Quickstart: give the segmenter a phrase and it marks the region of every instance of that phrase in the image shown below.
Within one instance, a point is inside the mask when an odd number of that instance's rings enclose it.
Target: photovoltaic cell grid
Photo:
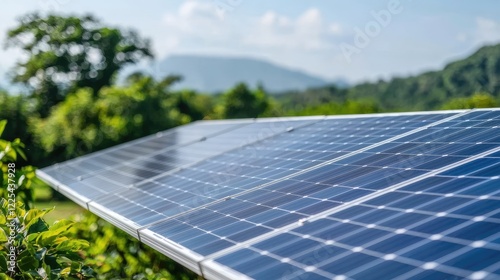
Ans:
[[[151,233],[155,233],[188,248],[201,255],[208,255],[284,226],[319,213],[373,192],[373,190],[359,189],[349,185],[332,187],[332,183],[322,180],[328,177],[333,180],[338,177],[352,178],[366,170],[374,171],[378,168],[363,168],[359,171],[351,166],[338,165],[337,169],[333,170],[333,165],[328,165],[297,176],[221,202],[204,207],[158,224],[148,229]],[[249,187],[256,187],[326,161],[382,141],[433,121],[447,117],[447,115],[415,115],[411,116],[398,116],[373,119],[330,119],[300,129],[291,134],[284,135],[267,140],[250,147],[220,156],[202,163],[203,168],[194,165],[188,172],[206,171],[200,178],[207,178],[210,174],[210,170],[234,170],[223,163],[239,163],[238,171],[222,175],[238,178],[252,178],[257,180]],[[216,185],[214,189],[218,199],[236,194],[249,189],[241,186],[238,181],[224,180],[224,184]],[[395,168],[390,170],[383,170],[383,173],[405,172],[405,169]],[[275,165],[278,169],[268,166],[276,159]],[[418,171],[409,175],[420,175],[425,171]],[[332,178],[332,171],[338,176]],[[377,172],[377,178],[382,177]],[[321,180],[315,180],[320,175]],[[277,177],[268,177],[277,174]],[[217,167],[222,164],[222,168]]]
[[[105,170],[110,170],[125,163],[132,162],[139,162],[144,158],[154,156],[159,153],[167,151],[173,148],[198,141],[206,137],[240,126],[249,124],[249,121],[235,122],[197,122],[162,132],[155,135],[145,137],[123,144],[95,153],[77,158],[63,163],[54,165],[43,169],[42,171],[60,184],[68,184],[91,176],[97,173],[101,173]]]
[[[195,165],[132,188],[95,199],[89,206],[95,212],[112,212],[129,220],[138,226],[144,226],[231,195],[237,194],[313,166],[319,163],[348,153],[389,138],[438,119],[445,118],[446,115],[424,115],[387,117],[379,119],[368,118],[352,119],[347,118],[326,120],[318,122],[299,128],[294,131],[264,140],[237,150],[209,159]],[[258,227],[251,230],[257,234],[263,231]],[[220,143],[219,135],[212,139]],[[193,149],[190,144],[186,149]]]
[[[190,195],[185,193],[186,189],[182,186],[174,185],[178,192],[169,196],[145,196],[142,191],[138,191],[144,184],[144,190],[155,184],[155,178],[160,178],[187,166],[216,155],[287,131],[287,130],[318,121],[322,118],[305,118],[301,119],[273,119],[259,120],[249,123],[242,123],[230,129],[198,141],[177,147],[163,150],[149,156],[116,165],[111,168],[95,173],[75,182],[71,182],[64,186],[59,186],[59,191],[63,190],[83,200],[86,204],[93,200],[100,201],[92,206],[91,210],[100,215],[107,215],[111,213],[108,208],[101,211],[94,205],[104,205],[125,215],[114,220],[115,223],[124,223],[129,233],[133,233],[142,222],[148,223],[164,217],[162,213],[144,211],[152,207],[156,210],[167,211],[182,211],[188,208],[176,202]],[[142,207],[140,212],[136,207],[138,201],[144,201],[148,199],[147,207]],[[98,190],[89,192],[91,187]]]
[[[495,278],[500,277],[500,151],[450,169],[361,203],[357,203],[343,210],[293,229],[216,259],[220,263],[254,279],[330,279],[334,277],[358,279],[379,279],[383,278],[414,279]],[[376,148],[376,155],[394,156],[383,150],[385,146],[404,155],[421,154],[440,156],[442,163],[437,159],[414,160],[409,156],[403,159],[420,170],[425,170],[422,166],[438,168],[464,160],[469,156],[481,153],[486,150],[500,147],[499,128],[500,112],[473,112],[455,121],[443,123],[440,128],[459,127],[466,130],[476,128],[470,133],[442,133],[435,126]],[[367,159],[374,154],[368,151],[338,162],[351,161],[351,165],[365,166],[361,160],[363,153]],[[371,191],[379,188],[379,181],[375,181],[365,177],[366,185],[359,188]],[[408,166],[393,158],[393,165]],[[387,166],[375,160],[372,166]],[[444,150],[442,143],[455,147]],[[352,185],[348,182],[339,182],[342,187]],[[329,175],[329,180],[334,180],[340,176]],[[427,145],[419,148],[411,144]],[[411,152],[416,148],[422,153]],[[400,176],[405,179],[412,179],[407,176]],[[392,170],[389,174],[398,174]]]
[[[234,128],[225,128],[228,134],[221,133],[205,141],[189,143],[164,150],[166,156],[185,151],[201,155],[196,160],[174,166],[185,166],[183,170],[159,168],[142,164],[134,165],[134,160],[108,168],[124,175],[132,174],[136,180],[119,183],[120,191],[108,194],[97,193],[91,198],[102,197],[90,203],[90,209],[122,227],[132,224],[128,232],[134,235],[139,226],[148,226],[138,232],[142,240],[177,260],[200,273],[198,263],[211,254],[223,251],[226,256],[210,258],[201,265],[207,271],[230,269],[257,279],[280,278],[321,279],[341,275],[353,278],[368,276],[373,267],[410,277],[444,276],[448,273],[454,277],[485,277],[498,275],[497,259],[483,269],[447,264],[444,257],[422,263],[398,249],[395,253],[381,253],[364,245],[382,243],[386,239],[409,235],[434,242],[449,241],[457,246],[494,250],[494,237],[475,240],[473,245],[468,245],[458,238],[439,233],[412,233],[410,224],[416,227],[427,218],[418,221],[405,216],[427,215],[429,222],[443,218],[454,218],[466,221],[495,223],[498,232],[498,222],[491,212],[470,216],[416,207],[440,198],[458,207],[465,199],[489,202],[481,205],[483,212],[498,207],[498,198],[491,189],[498,185],[498,152],[473,161],[469,164],[478,170],[465,174],[430,174],[434,171],[500,146],[499,111],[471,111],[457,118],[405,135],[401,134],[451,116],[455,113],[381,116],[358,118],[333,118],[322,121],[308,120],[292,132],[283,134],[283,129],[246,142],[247,146],[237,149],[231,143]],[[100,178],[110,179],[107,171],[87,172],[87,177],[73,185],[72,190],[89,195],[88,186],[73,187],[83,181],[95,187],[97,183],[87,179]],[[374,215],[382,221],[370,223],[334,216],[356,208],[359,217]],[[376,195],[384,193],[373,200],[396,194],[388,200],[395,205],[372,205],[370,201],[355,202]],[[392,219],[384,211],[392,211],[410,226],[396,227],[385,222]],[[131,164],[145,171],[169,171],[167,175],[144,173],[139,176],[131,169],[123,168]],[[337,260],[342,260],[343,272],[327,270]],[[476,193],[459,194],[443,192],[454,187]],[[180,245],[188,251],[164,249],[167,243]],[[253,245],[241,250],[240,243],[251,240]],[[332,235],[328,240],[313,234],[320,232]],[[403,186],[385,194],[386,190],[402,182]],[[271,238],[261,242],[252,240],[265,235]],[[249,129],[249,133],[239,133],[248,137],[257,131]],[[400,137],[387,143],[381,142],[394,136]],[[463,258],[462,266],[470,265],[468,258]],[[405,188],[437,188],[429,191]],[[458,166],[458,172],[469,165]],[[364,149],[373,144],[379,145],[370,149]],[[416,185],[406,183],[416,179]],[[408,240],[404,247],[412,247]],[[136,160],[141,163],[149,157]],[[334,213],[335,209],[347,209]]]
[[[163,136],[158,137],[163,143],[163,148],[155,147],[149,154],[140,149],[136,151],[135,158],[128,153],[136,145],[127,145],[126,150],[122,153],[122,148],[103,155],[92,156],[76,163],[65,164],[61,167],[52,168],[48,171],[49,175],[56,172],[62,172],[63,176],[71,175],[70,179],[61,181],[60,192],[69,191],[75,193],[89,201],[93,199],[106,197],[106,194],[119,192],[133,185],[207,158],[242,145],[249,141],[257,141],[256,137],[264,137],[285,131],[289,124],[299,126],[310,122],[313,120],[283,121],[278,120],[272,125],[266,121],[258,122],[238,121],[226,123],[214,122],[209,125],[200,124],[188,127]],[[108,167],[100,166],[100,170],[83,174],[75,171],[80,166],[92,164],[96,157],[103,159],[110,159],[110,153],[115,160]],[[141,147],[148,146],[149,142],[154,141],[154,145],[156,145],[158,139],[154,139],[141,143]],[[265,132],[265,135],[258,135]]]

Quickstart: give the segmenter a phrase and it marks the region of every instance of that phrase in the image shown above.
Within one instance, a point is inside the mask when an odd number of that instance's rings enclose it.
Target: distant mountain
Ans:
[[[269,91],[274,93],[289,90],[302,90],[307,88],[323,86],[329,84],[336,83],[340,86],[344,87],[348,84],[341,80],[330,82],[323,79],[297,70],[293,70],[264,61],[252,58],[219,57],[211,56],[175,55],[160,61],[151,73],[158,78],[162,78],[170,74],[177,74],[183,76],[183,81],[178,84],[176,88],[187,88],[208,93],[213,93],[225,91],[232,87],[239,82],[245,82],[251,86],[255,86],[260,83]]]
[[[435,110],[441,108],[451,100],[457,98],[468,98],[477,93],[487,93],[500,102],[500,44],[481,48],[469,57],[449,63],[442,70],[426,72],[419,75],[407,77],[398,77],[385,81],[361,83],[345,89],[331,86],[324,86],[303,91],[290,92],[280,95],[279,99],[289,107],[297,106],[301,109],[310,106],[317,106],[330,102],[345,102],[349,100],[368,100],[374,103],[383,111]]]
[[[478,92],[485,92],[489,93],[495,97],[500,99],[500,44],[497,45],[487,46],[481,48],[469,57],[448,64],[442,70],[438,71],[427,72],[416,76],[401,78],[395,78],[388,81],[381,81],[377,83],[370,83],[360,84],[354,87],[350,88],[348,93],[351,98],[372,98],[377,100],[385,109],[410,110],[426,110],[439,108],[440,104],[445,103],[453,98],[469,97]]]

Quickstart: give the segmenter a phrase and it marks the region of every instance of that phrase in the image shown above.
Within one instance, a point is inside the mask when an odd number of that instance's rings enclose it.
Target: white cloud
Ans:
[[[187,45],[191,45],[195,42],[198,44],[202,44],[207,47],[212,47],[216,45],[223,45],[230,37],[232,33],[231,26],[223,17],[220,8],[211,1],[189,0],[181,4],[177,10],[165,14],[163,18],[163,24],[162,35],[155,38],[155,43],[161,57],[180,50]]]
[[[298,27],[303,28],[318,28],[318,29],[322,27],[322,19],[321,14],[319,10],[315,8],[311,8],[303,13],[298,19],[297,22]]]
[[[168,13],[164,16],[163,21],[165,28],[163,32],[164,36],[156,43],[162,51],[162,55],[171,52],[181,50],[184,45],[197,41],[202,41],[205,49],[210,48],[227,47],[227,41],[233,42],[233,48],[247,49],[256,47],[295,50],[321,50],[330,49],[333,45],[334,37],[342,34],[342,27],[339,23],[325,21],[318,9],[311,8],[294,18],[289,17],[272,11],[267,11],[257,18],[244,20],[237,18],[235,14],[221,14],[220,8],[211,1],[191,0],[183,3],[176,11]]]
[[[280,15],[272,11],[268,11],[259,18],[256,25],[252,28],[244,39],[245,44],[263,47],[271,47],[291,49],[312,50],[328,49],[332,47],[331,38],[342,33],[342,27],[337,23],[326,23],[318,9],[314,8],[310,8],[295,19]]]
[[[500,39],[500,23],[493,20],[481,17],[476,18],[476,31],[475,33],[476,41],[483,44],[486,43],[497,43]]]
[[[263,26],[267,26],[271,27],[275,26],[284,27],[291,26],[291,22],[287,17],[279,15],[274,12],[270,11],[268,11],[259,19],[259,23]]]
[[[465,33],[459,33],[458,35],[457,33],[456,39],[457,41],[462,42],[466,42],[468,38],[467,34]]]
[[[343,34],[343,30],[341,25],[338,23],[332,23],[329,28],[331,33],[336,35],[340,35]]]
[[[203,37],[208,36],[219,35],[223,29],[223,23],[216,7],[208,2],[194,1],[187,1],[180,6],[176,13],[169,13],[164,16],[164,22],[169,31],[173,31],[174,33],[182,32],[187,35]]]

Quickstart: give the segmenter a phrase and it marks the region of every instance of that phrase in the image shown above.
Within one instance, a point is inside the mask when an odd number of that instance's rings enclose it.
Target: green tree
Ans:
[[[468,98],[455,98],[444,104],[442,108],[445,109],[463,109],[484,108],[489,108],[496,107],[500,105],[498,101],[494,97],[487,93],[476,93]]]
[[[35,143],[45,152],[44,156],[38,159],[38,164],[43,165],[68,159],[69,155],[75,156],[89,152],[94,149],[97,144],[100,144],[102,137],[102,133],[99,129],[99,122],[98,115],[93,94],[90,89],[81,89],[76,92],[68,95],[66,100],[53,107],[49,116],[45,118],[32,117],[29,122],[29,128],[33,136]]]
[[[316,106],[308,107],[302,110],[296,111],[292,111],[291,115],[298,115],[302,116],[313,115],[324,115],[347,114],[355,114],[376,113],[381,111],[374,102],[362,100],[361,101],[349,100],[345,101],[347,102],[340,103],[332,102]]]
[[[200,120],[210,115],[214,109],[213,98],[207,95],[203,95],[199,94],[192,90],[184,90],[179,92],[174,93],[173,97],[174,99],[174,105],[179,111],[181,113],[190,117],[191,121]]]
[[[264,113],[269,107],[269,101],[267,95],[264,90],[260,87],[255,91],[253,93],[244,83],[240,83],[228,91],[223,96],[222,118],[254,118]]]
[[[95,105],[98,111],[100,128],[103,133],[105,138],[110,139],[115,143],[123,142],[158,132],[191,121],[190,117],[180,112],[175,103],[175,99],[170,91],[170,86],[179,80],[178,77],[174,77],[170,76],[158,82],[148,75],[135,80],[126,87],[115,86],[103,88],[100,93]]]
[[[27,125],[27,121],[30,110],[30,103],[28,99],[23,95],[9,95],[7,92],[0,90],[0,119],[7,120],[6,128],[3,135],[3,139],[13,140],[17,137],[25,141],[29,138],[28,130]]]
[[[0,187],[0,197],[5,198],[11,191],[14,186],[13,192],[18,200],[22,202],[28,207],[28,209],[32,207],[33,195],[32,183],[35,176],[35,172],[33,168],[29,166],[21,168],[15,164],[21,159],[27,160],[23,150],[24,145],[18,137],[12,141],[8,141],[0,138]],[[0,120],[0,136],[2,136],[7,124],[7,120]]]
[[[42,18],[39,14],[35,13],[20,18],[18,26],[8,31],[6,47],[16,47],[22,49],[28,59],[17,63],[13,81],[23,83],[33,89],[33,95],[38,99],[38,110],[42,117],[47,116],[51,107],[63,100],[66,94],[79,88],[89,87],[96,96],[100,89],[111,84],[116,73],[126,65],[137,62],[146,57],[152,57],[148,41],[141,38],[133,31],[125,31],[115,28],[106,27],[98,20],[90,15],[82,17],[70,16],[63,16],[52,14]]]
[[[138,76],[129,80],[128,86],[114,86],[102,88],[97,96],[94,96],[92,90],[88,88],[81,89],[68,95],[67,99],[55,106],[48,117],[44,118],[32,117],[29,126],[33,134],[34,140],[46,153],[43,165],[61,161],[151,134],[191,121],[191,117],[182,113],[177,109],[175,96],[170,92],[170,85],[177,80],[170,77],[158,82],[147,76]]]

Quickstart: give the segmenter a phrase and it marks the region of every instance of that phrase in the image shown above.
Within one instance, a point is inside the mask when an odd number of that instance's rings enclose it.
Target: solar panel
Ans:
[[[499,225],[500,219],[500,168],[496,168],[496,177],[480,171],[485,169],[481,162],[489,161],[500,165],[500,158],[482,157],[455,168],[429,177],[396,190],[302,225],[221,257],[215,261],[256,279],[277,278],[281,277],[285,279],[311,277],[306,279],[331,279],[335,277],[343,278],[364,279],[371,278],[426,279],[431,276],[442,279],[498,277],[500,266]],[[449,174],[466,166],[467,175],[454,176]],[[265,259],[265,265],[256,265]]]
[[[382,172],[374,176],[361,176],[362,180],[352,179],[345,182],[342,175],[336,176],[335,167],[331,173],[324,172],[331,185],[329,189],[308,196],[312,198],[323,198],[322,192],[328,196],[335,194],[328,201],[339,197],[334,189],[341,188],[340,195],[354,192],[353,188],[373,193],[347,196],[354,199],[341,206],[322,212],[337,211],[325,217],[297,223],[291,228],[223,256],[206,262],[206,270],[215,275],[221,264],[256,279],[277,278],[319,279],[346,278],[358,279],[373,278],[425,279],[432,275],[441,278],[459,278],[497,275],[500,259],[498,241],[499,221],[486,216],[500,213],[498,196],[500,192],[500,157],[491,155],[470,161],[470,152],[473,146],[478,153],[474,157],[481,156],[484,149],[482,145],[488,144],[492,151],[499,150],[498,129],[482,112],[468,114],[471,119],[484,120],[477,125],[483,128],[479,133],[493,137],[483,137],[483,142],[470,142],[477,134],[462,133],[462,139],[452,134],[438,132],[437,125],[413,134],[337,162],[347,164],[353,170],[377,166],[389,170],[392,166],[412,172],[402,175],[393,170],[387,172],[391,177],[384,177]],[[445,162],[445,167],[436,159],[416,159],[424,155],[413,151],[428,151],[424,154],[437,156],[442,149],[441,143],[453,144],[444,140],[454,139],[454,143],[462,145],[460,149],[453,149],[454,155],[441,154],[440,158]],[[384,147],[397,151],[401,155],[409,155],[401,162],[394,158],[391,165],[372,155],[384,155],[388,158],[392,157]],[[490,268],[473,265],[474,254],[484,254],[491,264],[497,265]],[[459,253],[438,259],[438,252],[445,254],[444,246],[456,249]],[[435,169],[425,169],[426,162],[434,162],[435,167],[449,169],[437,174]],[[432,176],[421,176],[420,172],[413,172],[406,166],[414,166]],[[407,256],[417,250],[422,258],[420,262]],[[306,173],[302,178],[310,180],[315,175]],[[461,264],[457,266],[452,260],[455,256]],[[439,126],[446,127],[447,121]],[[325,172],[331,167],[324,166]],[[495,118],[500,119],[499,111]],[[266,265],[257,265],[263,261]],[[377,194],[380,189],[383,195]],[[439,243],[446,241],[446,245]]]
[[[90,200],[86,195],[97,196],[123,187],[116,181],[125,178],[113,173],[107,178],[105,177],[100,180],[91,180],[95,175],[104,173],[110,171],[117,166],[134,166],[134,162],[139,162],[143,159],[152,157],[159,153],[166,153],[178,147],[205,139],[206,137],[213,136],[236,127],[250,124],[251,120],[240,120],[236,121],[227,121],[197,122],[169,130],[145,137],[94,153],[48,167],[43,169],[43,172],[39,172],[39,176],[50,183],[55,188],[76,201],[83,206]],[[72,184],[83,184],[82,191],[74,190],[66,186]]]
[[[110,208],[116,204],[127,214],[116,219],[116,222],[124,223],[128,232],[133,234],[138,226],[158,218],[164,217],[157,213],[139,213],[131,220],[135,205],[143,198],[148,199],[152,196],[144,197],[142,190],[147,189],[156,184],[155,178],[161,181],[161,177],[195,163],[219,154],[301,126],[318,121],[321,118],[279,119],[269,119],[253,121],[244,120],[223,122],[219,121],[211,121],[194,126],[189,126],[182,131],[190,142],[172,147],[167,143],[164,148],[131,160],[124,159],[97,172],[82,174],[66,173],[67,170],[73,170],[72,162],[62,164],[62,167],[49,167],[46,173],[49,177],[52,173],[63,174],[55,178],[59,179],[57,189],[64,194],[74,199],[85,207],[92,201],[101,201],[92,205],[93,211],[99,213],[103,204]],[[78,164],[91,162],[97,157],[102,158],[110,153],[98,152],[79,161]],[[169,189],[176,193],[165,193],[165,198],[179,193],[179,187]],[[156,203],[164,204],[170,200],[156,197]],[[102,216],[110,213],[109,209],[102,209]],[[115,149],[112,153],[119,155],[122,149]],[[128,207],[123,207],[122,202],[130,202]],[[180,205],[172,203],[166,207],[174,207]],[[125,149],[133,148],[133,145],[125,145]],[[199,138],[200,135],[210,135],[206,137]],[[141,192],[137,190],[136,185],[141,188]],[[63,180],[70,175],[71,179]],[[165,134],[172,135],[168,130]],[[199,132],[197,127],[203,127]],[[108,219],[115,219],[111,215]],[[181,210],[186,207],[180,206]],[[154,205],[151,202],[148,206]],[[163,205],[159,205],[163,210]]]
[[[153,247],[208,279],[247,277],[258,279],[289,278],[305,279],[362,278],[382,273],[403,279],[434,276],[473,277],[497,276],[500,260],[494,255],[499,238],[492,229],[498,229],[498,198],[493,186],[498,186],[500,171],[500,110],[473,110],[418,113],[388,114],[318,118],[288,118],[273,120],[214,122],[201,122],[196,125],[217,126],[217,130],[196,132],[197,136],[173,146],[165,145],[131,158],[97,169],[91,159],[104,158],[111,152],[124,157],[129,155],[130,149],[117,148],[43,170],[40,174],[72,197],[96,213]],[[484,254],[492,265],[482,267],[471,265],[473,254]],[[414,243],[431,249],[440,247],[439,254],[428,254]],[[483,232],[480,240],[469,240],[473,235],[474,230]],[[142,147],[151,147],[145,144],[155,137],[144,138]],[[467,257],[459,257],[455,252],[463,252]],[[71,167],[66,173],[61,167]]]
[[[108,196],[102,196],[89,203],[90,210],[103,216],[113,212],[115,223],[125,223],[128,231],[134,232],[139,228],[172,216],[261,185],[310,167],[328,159],[340,156],[397,134],[411,130],[413,126],[424,125],[426,120],[436,118],[435,114],[424,116],[404,116],[386,117],[381,120],[344,118],[321,121],[299,128],[294,131],[265,140],[202,162],[148,182]],[[363,142],[359,142],[356,136],[362,132],[365,127],[375,133],[363,135]],[[212,140],[220,143],[219,135]],[[185,149],[193,149],[192,144]],[[444,118],[445,114],[438,117]]]

